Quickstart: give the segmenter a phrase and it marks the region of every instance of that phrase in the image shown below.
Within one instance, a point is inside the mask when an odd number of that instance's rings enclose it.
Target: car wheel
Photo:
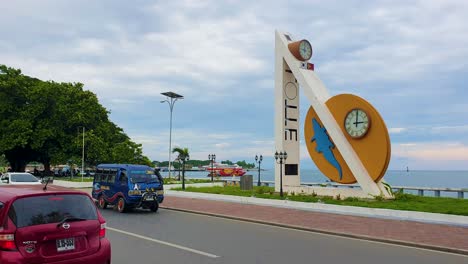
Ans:
[[[156,201],[150,206],[150,210],[153,212],[157,212],[159,208],[159,203]]]
[[[118,212],[123,213],[126,211],[126,206],[125,201],[123,197],[120,197],[117,203],[117,208]]]
[[[99,198],[98,203],[99,208],[104,209],[106,209],[108,204],[107,203],[105,200],[103,195],[102,194]]]

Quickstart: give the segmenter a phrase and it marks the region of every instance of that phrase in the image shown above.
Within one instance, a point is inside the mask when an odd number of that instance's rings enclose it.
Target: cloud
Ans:
[[[319,65],[318,70],[323,73],[336,83],[360,83],[374,81],[385,81],[410,80],[416,77],[423,77],[434,74],[435,68],[438,74],[445,72],[466,69],[466,59],[468,55],[468,36],[464,33],[468,28],[465,16],[467,5],[459,1],[445,1],[434,4],[434,1],[424,1],[414,2],[410,5],[403,1],[395,1],[390,5],[382,5],[368,4],[360,7],[360,16],[356,16],[351,12],[342,14],[344,23],[328,17],[319,25],[313,25],[314,31],[322,33],[319,39],[324,39],[325,43],[319,42],[322,46],[329,43],[335,48],[344,50],[337,58],[328,58],[324,65]],[[333,26],[337,27],[336,30],[322,30]],[[331,57],[327,53],[323,56]]]
[[[462,125],[458,126],[442,126],[430,128],[433,133],[440,134],[446,133],[453,134],[457,134],[468,133],[468,125]]]
[[[388,130],[390,134],[397,134],[405,132],[408,129],[404,128],[391,128]]]
[[[316,71],[333,94],[344,92],[357,93],[373,102],[391,126],[389,131],[394,142],[394,156],[431,161],[464,155],[468,143],[466,117],[468,107],[465,89],[468,54],[468,2],[460,1],[390,1],[368,2],[356,1],[338,2],[302,1],[226,1],[200,0],[123,2],[82,0],[78,3],[50,0],[8,1],[2,4],[0,51],[1,63],[22,69],[25,74],[47,80],[85,83],[85,88],[93,91],[111,112],[111,116],[135,141],[143,144],[144,152],[154,159],[168,159],[168,125],[160,125],[161,119],[168,120],[167,112],[155,111],[154,103],[162,99],[161,92],[172,91],[185,95],[184,104],[176,107],[187,119],[177,118],[185,127],[173,129],[173,144],[190,148],[195,158],[204,159],[214,151],[219,151],[219,158],[253,157],[257,154],[271,156],[274,152],[274,140],[268,136],[273,122],[274,70],[274,29],[289,30],[294,38],[308,38],[313,46]],[[305,146],[301,143],[301,159],[310,160]],[[144,123],[152,117],[158,122]]]
[[[224,133],[212,133],[205,129],[194,128],[189,130],[175,129],[172,132],[172,148],[177,146],[184,147],[188,147],[191,153],[191,159],[207,159],[208,154],[216,154],[218,158],[224,160],[228,159],[232,160],[247,156],[253,157],[257,154],[261,154],[265,157],[272,156],[274,152],[274,141],[270,139],[259,140],[259,139],[252,140],[256,136],[246,133],[234,133],[230,132]],[[167,160],[169,144],[169,132],[157,132],[153,134],[149,132],[139,131],[129,131],[129,136],[136,142],[143,145],[143,152],[151,158],[158,160]]]
[[[392,154],[397,157],[401,157],[410,159],[415,160],[431,162],[452,161],[468,161],[468,145],[462,143],[456,142],[419,142],[417,143],[410,143],[394,145],[392,147]]]

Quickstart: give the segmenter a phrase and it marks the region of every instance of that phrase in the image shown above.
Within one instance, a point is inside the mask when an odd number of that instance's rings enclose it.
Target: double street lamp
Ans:
[[[213,168],[216,157],[216,155],[214,154],[210,154],[209,153],[208,158],[211,162],[211,174],[210,172],[211,177],[211,181],[213,181],[214,168],[213,170]]]
[[[278,164],[280,164],[280,196],[283,197],[283,192],[282,175],[282,170],[283,164],[287,158],[288,155],[287,155],[286,151],[282,152],[281,150],[278,154],[277,150],[274,155],[275,159]]]
[[[175,102],[179,99],[183,99],[183,96],[175,93],[173,92],[166,92],[164,93],[160,93],[165,96],[166,96],[166,100],[159,101],[162,103],[166,102],[169,104],[170,110],[170,129],[169,148],[169,155],[168,159],[169,163],[168,168],[168,174],[170,179],[171,173],[171,149],[172,121],[172,115],[173,109]]]
[[[260,176],[260,172],[261,168],[260,170],[261,163],[263,159],[262,155],[258,156],[256,154],[255,158],[255,162],[258,163],[258,181],[257,186],[260,186],[261,185]]]

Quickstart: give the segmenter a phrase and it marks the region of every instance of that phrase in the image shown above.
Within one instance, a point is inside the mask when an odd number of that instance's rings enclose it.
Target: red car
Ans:
[[[4,264],[11,263],[46,263],[69,264],[76,263],[99,264],[111,264],[111,246],[109,240],[105,237],[106,229],[106,224],[105,220],[97,209],[91,197],[86,193],[57,186],[31,185],[9,186],[0,186],[0,263]]]

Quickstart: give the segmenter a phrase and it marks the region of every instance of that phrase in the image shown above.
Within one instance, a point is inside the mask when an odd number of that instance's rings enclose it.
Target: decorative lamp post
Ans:
[[[275,159],[278,164],[280,164],[280,196],[283,197],[283,193],[282,176],[282,170],[283,164],[287,158],[287,154],[285,151],[283,152],[280,151],[278,154],[277,150],[274,155]]]
[[[214,170],[213,168],[216,157],[216,155],[214,154],[209,154],[208,157],[211,162],[211,174],[210,172],[211,177],[211,181],[213,182],[213,178]]]
[[[261,168],[260,170],[261,163],[263,159],[262,155],[258,156],[256,154],[255,159],[256,163],[258,163],[258,181],[257,186],[260,186],[261,184],[260,178],[260,174]]]
[[[160,93],[165,96],[166,96],[166,100],[162,100],[161,103],[167,102],[169,104],[170,110],[170,129],[169,148],[169,157],[168,161],[169,161],[168,169],[168,173],[169,179],[171,176],[171,144],[172,124],[172,115],[173,109],[175,102],[179,99],[183,99],[183,96],[175,93],[173,92],[166,92],[164,93]]]

